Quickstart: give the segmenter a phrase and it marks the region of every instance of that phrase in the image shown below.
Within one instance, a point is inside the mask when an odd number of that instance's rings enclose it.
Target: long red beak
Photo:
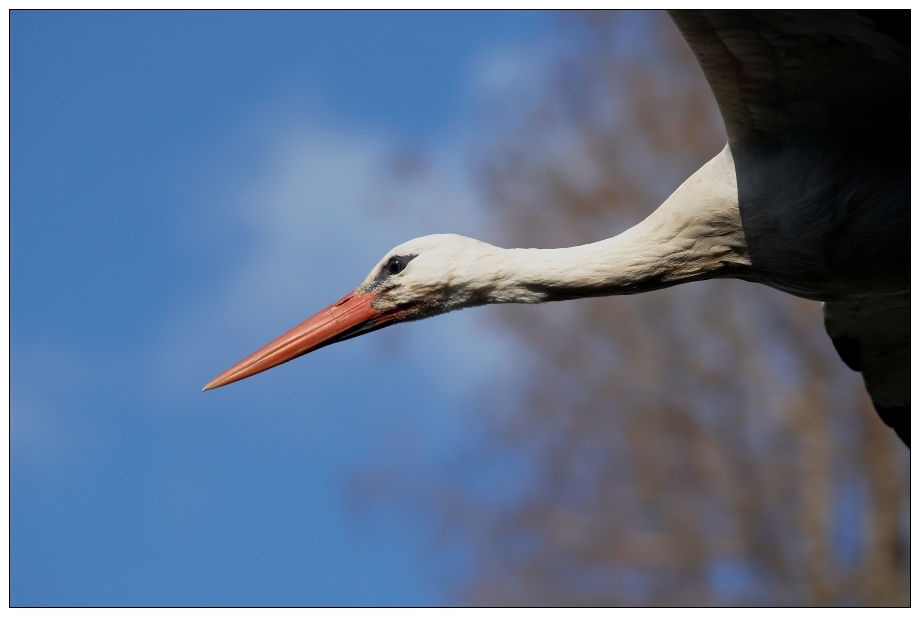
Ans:
[[[322,347],[356,335],[378,329],[392,321],[394,317],[373,307],[372,302],[380,294],[352,292],[239,362],[216,377],[204,387],[203,391],[214,389],[259,373]]]

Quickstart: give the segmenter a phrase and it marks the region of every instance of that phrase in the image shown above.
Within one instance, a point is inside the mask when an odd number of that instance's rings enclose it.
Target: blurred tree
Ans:
[[[458,593],[463,603],[533,605],[688,604],[907,604],[909,530],[906,470],[909,453],[874,412],[859,377],[842,364],[823,330],[820,305],[741,281],[710,281],[637,296],[586,300],[535,307],[503,307],[493,313],[503,330],[511,329],[531,354],[522,397],[501,414],[497,396],[477,418],[487,426],[484,450],[462,462],[454,479],[437,475],[438,492],[425,498],[445,530],[469,555],[472,577]],[[559,47],[547,55],[530,90],[496,88],[483,103],[479,172],[498,224],[494,242],[507,246],[557,247],[593,242],[615,234],[644,218],[686,178],[723,147],[726,136],[713,96],[689,48],[664,13],[588,13],[564,17]],[[496,452],[511,453],[528,478],[498,500],[469,480]]]

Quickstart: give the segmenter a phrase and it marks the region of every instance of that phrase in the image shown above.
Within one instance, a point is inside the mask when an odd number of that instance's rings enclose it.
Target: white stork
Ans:
[[[677,11],[671,15],[699,61],[718,102],[729,139],[725,149],[690,177],[646,220],[615,237],[589,245],[549,250],[500,248],[458,235],[433,235],[414,239],[388,251],[356,290],[228,369],[206,385],[205,390],[233,383],[324,346],[401,322],[421,319],[459,309],[492,303],[535,303],[641,292],[710,278],[736,278],[761,283],[803,298],[824,302],[825,327],[844,363],[861,373],[879,415],[909,447],[910,161],[910,81],[909,12],[791,11]]]

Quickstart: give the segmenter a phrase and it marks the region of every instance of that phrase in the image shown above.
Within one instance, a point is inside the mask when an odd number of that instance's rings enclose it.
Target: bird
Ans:
[[[910,448],[910,68],[909,11],[830,11],[682,10],[669,13],[700,64],[718,105],[729,140],[722,150],[685,181],[647,218],[617,236],[587,245],[554,249],[502,248],[455,234],[436,234],[410,240],[387,252],[355,290],[213,378],[203,389],[210,390],[244,379],[320,348],[396,324],[488,304],[519,303],[532,304],[601,296],[636,294],[705,279],[734,278],[762,284],[805,299],[822,302],[825,329],[844,364],[860,373],[880,418]]]

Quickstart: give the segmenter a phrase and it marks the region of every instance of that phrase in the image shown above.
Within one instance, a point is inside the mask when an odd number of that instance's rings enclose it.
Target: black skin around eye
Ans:
[[[387,277],[398,274],[404,270],[410,261],[416,257],[416,255],[400,255],[391,257],[383,267],[375,279],[374,285],[377,285],[383,282]]]

